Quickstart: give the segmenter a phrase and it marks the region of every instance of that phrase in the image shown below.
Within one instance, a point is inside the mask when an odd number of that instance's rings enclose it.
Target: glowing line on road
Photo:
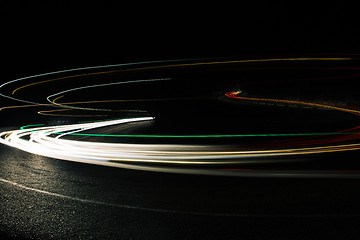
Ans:
[[[94,75],[104,74],[117,72],[134,71],[146,70],[166,68],[180,67],[191,66],[212,65],[219,64],[245,63],[260,62],[283,61],[334,61],[351,60],[354,58],[338,58],[340,57],[334,58],[329,58],[320,57],[316,58],[284,58],[262,59],[254,59],[242,60],[220,61],[206,62],[188,63],[172,64],[156,66],[142,67],[141,68],[125,69],[106,71],[90,73],[71,75],[73,76],[68,76],[52,79],[42,81],[28,84],[17,88],[12,91],[12,96],[19,90],[28,87],[44,83],[56,81],[70,78],[87,76]],[[0,84],[0,89],[2,86]],[[95,68],[97,67],[92,67]]]
[[[53,113],[56,112],[70,111],[73,109],[58,109],[56,110],[38,111],[37,113],[40,115],[50,116],[63,117],[105,117],[109,115],[92,114],[63,114]]]
[[[26,129],[24,128],[34,127],[43,126],[46,124],[34,124],[30,125],[25,125],[19,128],[22,130]]]
[[[140,65],[144,64],[161,63],[178,62],[185,61],[189,61],[189,59],[176,59],[172,60],[165,60],[151,61],[141,62],[125,63],[121,64],[105,65],[96,66],[84,67],[68,69],[38,74],[20,78],[6,82],[0,85],[0,89],[10,84],[22,81],[39,77],[49,76],[59,74],[71,72],[83,71],[86,70],[99,69],[115,67],[124,67]],[[0,96],[13,100],[36,105],[43,105],[42,103],[38,103],[31,101],[16,98],[0,93]],[[194,61],[205,60],[210,59],[208,58],[201,58],[197,59],[190,59]]]
[[[327,135],[339,135],[360,134],[359,132],[311,133],[265,134],[255,134],[227,135],[223,134],[203,135],[115,135],[78,133],[84,131],[119,124],[123,124],[131,122],[148,121],[154,119],[151,117],[121,119],[117,120],[45,127],[41,124],[24,126],[19,130],[0,133],[0,142],[34,154],[72,161],[133,169],[163,171],[160,167],[142,167],[131,165],[131,163],[144,163],[149,164],[154,163],[174,165],[186,164],[191,165],[235,164],[255,162],[254,158],[259,157],[266,158],[272,156],[282,156],[312,154],[331,152],[355,150],[360,149],[360,143],[347,144],[316,147],[276,149],[267,149],[251,151],[227,150],[228,146],[169,144],[132,144],[92,142],[68,140],[60,137],[68,135],[91,136],[142,137],[162,137],[166,138],[173,137],[197,137],[201,138],[208,137],[257,137],[262,136],[266,137]],[[114,72],[134,71],[178,67],[223,64],[280,61],[298,61],[351,60],[352,58],[275,58],[271,59],[261,59],[183,63],[152,66],[78,74],[27,84],[14,90],[12,94],[21,89],[39,84],[75,77],[104,74]],[[145,81],[158,81],[162,79],[148,79],[123,82],[100,84],[80,87],[66,90],[49,96],[46,100],[60,107],[85,110],[112,111],[107,109],[98,109],[67,106],[56,102],[66,93],[87,88]],[[265,101],[296,104],[308,106],[326,108],[353,113],[359,115],[360,111],[333,106],[299,101],[258,98],[248,98],[235,96],[240,92],[227,93],[227,97],[256,101]],[[0,88],[6,85],[21,80],[17,79],[0,86]],[[176,168],[168,171],[177,172],[182,172]],[[197,172],[196,168],[188,171]],[[53,138],[52,134],[59,135]],[[33,77],[23,78],[28,80]],[[102,67],[92,67],[98,69]],[[7,98],[16,99],[11,97]]]
[[[182,61],[189,60],[187,59],[177,59],[173,60],[165,60],[155,61],[139,62],[119,64],[107,65],[93,66],[89,67],[85,67],[70,69],[63,70],[40,74],[30,76],[17,79],[5,83],[1,85],[0,84],[0,89],[8,84],[20,81],[37,77],[47,76],[62,73],[78,71],[94,69],[108,68],[115,67],[120,67],[136,65],[156,63],[177,62]],[[98,72],[79,74],[62,77],[51,79],[33,83],[28,84],[15,89],[12,91],[12,95],[14,95],[16,91],[17,91],[24,88],[36,85],[43,83],[51,82],[65,79],[79,77],[94,75],[104,74],[124,71],[128,70],[128,71],[132,69],[121,69],[119,70],[114,70]],[[0,94],[2,96],[7,97],[13,99],[13,98],[7,96],[2,94]],[[205,60],[203,59],[192,59],[195,60]]]
[[[75,102],[68,102],[60,103],[65,105],[74,104],[81,104],[102,103],[113,103],[132,102],[163,101],[168,101],[185,100],[202,99],[206,99],[206,97],[182,97],[177,98],[163,98],[141,99],[120,99],[98,100],[81,101]],[[9,109],[25,108],[38,107],[52,107],[55,105],[53,104],[48,103],[46,104],[37,104],[23,105],[19,105],[0,107],[0,111],[3,111]],[[138,112],[141,110],[131,110],[121,109],[119,110],[115,110],[113,111],[120,112]],[[70,109],[61,109],[59,110],[40,111],[37,113],[41,114],[41,112],[45,112],[67,110],[72,110]]]
[[[245,97],[237,96],[237,94],[241,93],[240,91],[237,91],[233,92],[227,93],[224,95],[230,98],[244,100],[256,101],[275,102],[287,103],[294,104],[304,105],[316,107],[325,108],[329,109],[336,110],[353,113],[356,114],[360,114],[360,111],[358,110],[349,109],[340,107],[322,104],[301,101],[289,100],[277,99],[263,98],[249,97]]]
[[[55,102],[59,99],[64,97],[64,95],[62,95],[58,97],[54,99],[53,99],[52,103],[57,104]]]
[[[139,121],[148,121],[154,119],[148,117],[140,118],[124,119],[92,123],[65,125],[49,127],[34,128],[26,129],[25,125],[22,130],[13,131],[11,135],[7,137],[3,143],[19,147],[37,154],[44,155],[48,150],[51,157],[52,150],[43,148],[51,145],[51,149],[64,148],[68,153],[61,153],[62,150],[56,154],[60,159],[63,154],[71,154],[71,149],[85,148],[82,152],[83,156],[89,155],[93,152],[100,156],[106,156],[108,152],[110,156],[103,158],[109,160],[113,159],[112,151],[121,153],[121,161],[127,161],[126,158],[133,159],[130,161],[141,161],[142,158],[147,159],[152,162],[152,159],[158,159],[159,162],[180,163],[187,163],[187,161],[177,161],[180,159],[212,159],[213,157],[230,158],[255,155],[259,156],[308,154],[313,153],[339,151],[359,149],[360,144],[351,144],[315,147],[306,148],[288,149],[249,151],[218,151],[212,146],[198,146],[170,144],[166,145],[126,144],[111,144],[91,142],[85,142],[70,140],[65,140],[55,139],[49,136],[55,133],[64,132],[62,135],[70,134],[75,131],[82,131],[100,127]],[[20,138],[26,135],[30,135],[30,138],[33,139],[38,147],[42,146],[42,150],[33,147],[29,147],[27,141]],[[162,160],[171,158],[178,159],[176,162]],[[210,163],[201,161],[191,163]],[[127,150],[122,152],[121,148],[125,148]],[[2,135],[9,133],[5,132],[0,134]],[[221,161],[217,163],[225,163],[227,162]],[[20,146],[15,142],[19,141]],[[101,151],[97,152],[98,147]],[[208,152],[206,149],[212,149]],[[172,149],[176,150],[174,153]]]
[[[228,165],[246,163],[255,163],[259,161],[265,162],[282,161],[278,159],[274,160],[267,158],[273,156],[284,156],[327,153],[332,152],[356,150],[360,149],[360,143],[314,147],[300,148],[244,151],[234,150],[225,150],[224,146],[202,145],[170,144],[134,144],[93,142],[59,139],[64,136],[79,132],[102,127],[141,121],[148,121],[154,119],[151,117],[145,117],[141,118],[133,118],[87,123],[44,127],[40,124],[23,126],[21,130],[11,131],[0,133],[0,142],[5,144],[34,154],[71,161],[108,166],[140,170],[208,174],[218,175],[215,170],[208,171],[203,169],[182,169],[174,168],[174,166],[187,165]],[[173,165],[165,169],[159,166],[149,166],[145,167],[132,165],[133,163],[154,164],[152,163]],[[57,138],[51,137],[52,134],[58,134]],[[263,160],[257,160],[260,156]],[[273,173],[267,173],[269,177]],[[63,135],[58,135],[61,131]]]
[[[106,137],[127,137],[150,138],[223,138],[230,137],[228,138],[235,137],[273,137],[296,136],[311,136],[334,135],[345,135],[360,134],[360,132],[329,132],[325,133],[300,133],[266,134],[219,134],[197,135],[170,135],[148,134],[102,134],[80,133],[72,133],[67,135],[83,136]],[[79,122],[82,123],[92,123],[109,121],[114,120],[120,120],[118,119],[108,119],[110,120],[87,121]],[[19,128],[22,130],[29,127],[43,126],[46,124],[35,124],[33,125],[25,125]],[[62,134],[64,133],[58,132],[54,132],[51,134]],[[120,119],[126,119],[125,117]]]
[[[87,108],[85,107],[77,107],[56,103],[56,99],[57,100],[63,97],[63,95],[60,94],[63,94],[68,93],[74,91],[86,89],[90,88],[94,88],[107,86],[118,85],[134,83],[154,82],[161,81],[168,81],[172,79],[170,78],[159,78],[157,79],[152,79],[132,80],[128,81],[111,83],[101,84],[86,86],[70,89],[54,94],[51,95],[47,97],[47,101],[55,105],[63,108],[76,109],[82,110],[101,111],[114,111],[110,109],[107,109]],[[54,97],[56,98],[52,100],[50,99]],[[62,96],[57,97],[56,96],[57,96],[60,95]]]
[[[343,135],[356,134],[360,134],[360,132],[333,132],[329,133],[291,133],[285,134],[287,133],[281,134],[242,134],[236,135],[238,134],[225,135],[227,134],[211,135],[167,135],[135,134],[119,134],[115,135],[107,134],[94,134],[80,133],[68,134],[71,135],[83,136],[106,137],[127,137],[150,138],[223,138],[230,137],[228,138],[235,137],[273,137],[296,136],[310,136],[333,135]],[[52,133],[55,134],[62,134],[60,133]]]

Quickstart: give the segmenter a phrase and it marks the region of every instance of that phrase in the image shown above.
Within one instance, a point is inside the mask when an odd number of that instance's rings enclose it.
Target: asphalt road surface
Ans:
[[[359,32],[357,8],[341,1],[324,4],[309,4],[242,1],[240,7],[227,4],[199,4],[183,2],[157,5],[152,2],[148,5],[134,1],[134,5],[118,1],[97,1],[78,4],[74,1],[5,1],[1,1],[2,39],[0,93],[12,99],[0,97],[0,108],[33,103],[50,104],[74,104],[72,108],[55,108],[48,106],[40,106],[0,109],[0,132],[18,129],[23,125],[40,124],[51,126],[116,118],[154,116],[156,121],[148,126],[105,128],[89,133],[130,134],[261,134],[325,132],[332,133],[350,129],[356,131],[348,135],[312,136],[289,143],[283,138],[223,138],[220,142],[248,150],[282,149],[291,147],[322,146],[328,144],[357,144],[360,97],[357,86],[359,81]],[[201,175],[139,171],[73,162],[35,155],[0,143],[0,240],[5,239],[176,239],[360,239],[360,181],[359,150],[334,153],[299,155],[287,162],[263,164],[244,164],[237,167],[259,170],[247,172],[250,176],[263,170],[286,169],[290,171],[289,177],[238,177]],[[307,101],[356,110],[356,114],[303,105],[272,101],[244,101],[245,98],[285,99],[292,101]],[[217,145],[220,139],[165,139],[155,142],[174,144],[185,141],[191,144]],[[106,137],[86,138],[66,135],[67,139],[102,141],[113,141]],[[314,175],[294,176],[295,170],[316,171]],[[132,143],[144,142],[152,144],[153,139],[129,139],[125,140]],[[338,171],[336,175],[319,176],[320,171]],[[219,97],[232,92],[229,97],[241,97],[219,101]],[[111,109],[115,111],[93,111],[89,108]],[[103,115],[94,117],[76,117],[80,115]],[[169,98],[189,98],[177,102]],[[116,102],[96,102],[104,100],[116,100]],[[88,108],[84,111],[75,107]]]
[[[130,170],[65,161],[31,154],[1,144],[0,149],[0,230],[2,238],[19,239],[209,239],[300,239],[357,238],[360,234],[358,226],[360,215],[360,194],[358,190],[360,179],[314,178],[254,178],[162,173]],[[351,126],[355,118],[338,112],[299,108],[295,111],[283,106],[267,106],[266,109],[287,109],[303,116],[308,112],[329,115],[340,125],[347,121]],[[352,153],[327,156],[313,166],[326,166],[334,168],[341,166],[346,169],[345,158],[352,158]],[[137,125],[103,130],[108,132],[139,130]],[[157,125],[145,124],[147,128],[158,130]],[[248,107],[241,105],[242,115]],[[268,113],[264,111],[255,111],[259,115]],[[308,161],[299,166],[311,166]],[[324,124],[323,128],[337,127]],[[255,106],[251,106],[247,112],[248,115]],[[254,127],[259,125],[253,122]],[[286,115],[278,115],[282,118]]]
[[[158,173],[126,170],[57,160],[33,155],[1,145],[0,190],[1,211],[0,226],[2,237],[38,239],[213,239],[232,239],[236,238],[249,239],[257,238],[302,239],[315,237],[319,239],[334,237],[348,239],[359,235],[358,223],[360,215],[360,194],[358,190],[359,180],[331,179],[287,179],[215,177]]]
[[[358,150],[335,153],[324,153],[312,157],[312,151],[309,156],[288,157],[291,161],[274,164],[245,164],[238,167],[254,169],[254,175],[263,169],[271,171],[281,169],[289,170],[288,177],[271,177],[239,177],[200,175],[139,171],[66,161],[32,154],[1,144],[0,149],[0,232],[1,238],[26,239],[326,239],[332,238],[341,239],[359,239],[360,204]],[[321,106],[298,101],[279,101],[275,99],[285,99],[284,95],[269,90],[269,85],[259,84],[252,86],[250,79],[247,88],[250,94],[242,93],[238,89],[230,90],[234,99],[220,100],[225,95],[214,91],[207,83],[208,78],[200,78],[204,82],[198,83],[186,100],[140,102],[129,105],[135,109],[144,105],[155,118],[154,123],[105,128],[91,133],[135,134],[229,134],[338,132],[347,129],[358,129],[358,111],[341,108]],[[83,119],[37,115],[38,107],[2,110],[2,131],[18,129],[23,125],[33,124],[60,125],[79,122]],[[350,85],[341,86],[346,90],[342,91],[336,81],[331,85],[309,85],[301,83],[293,86],[291,82],[284,86],[279,83],[279,88],[271,88],[292,95],[291,91],[309,94],[303,97],[309,101],[320,96],[319,90],[326,94],[324,99],[334,93],[340,94],[335,100],[341,103],[339,96],[346,93]],[[237,147],[245,149],[252,147],[261,150],[283,146],[290,143],[277,139],[273,142],[264,138],[249,140],[242,137],[236,140]],[[325,145],[329,142],[336,144],[342,141],[346,143],[356,143],[358,131],[343,136],[339,135],[316,141],[296,141],[291,144]],[[343,171],[341,176],[300,177],[291,174],[295,170],[314,171]],[[192,144],[220,144],[217,139],[187,139]],[[179,89],[169,84],[167,94],[173,95],[173,88],[182,94],[187,88],[191,89],[191,79]],[[25,93],[25,97],[40,97],[41,90],[50,88],[44,87],[37,91]],[[206,87],[211,94],[196,100],[199,92]],[[158,139],[157,141],[173,144],[183,140]],[[151,145],[153,140],[126,139],[132,143],[143,141]],[[139,97],[152,93],[144,86]],[[68,101],[80,101],[81,94],[76,94]],[[221,139],[221,143],[234,144],[235,140]],[[358,99],[356,89],[351,89],[354,100]],[[69,139],[84,140],[84,137],[70,136]],[[252,90],[259,90],[260,94],[251,96]],[[63,96],[56,96],[53,101],[62,100]],[[92,138],[96,143],[104,138]],[[112,93],[117,95],[119,89],[114,89]],[[317,89],[308,92],[309,86]],[[10,134],[1,137],[7,139]],[[108,97],[105,93],[100,97]]]

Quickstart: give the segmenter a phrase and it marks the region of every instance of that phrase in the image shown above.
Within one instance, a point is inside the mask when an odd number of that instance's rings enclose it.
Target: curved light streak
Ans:
[[[137,122],[154,120],[151,117],[122,119],[98,122],[45,127],[27,126],[19,130],[4,132],[0,134],[0,142],[27,152],[44,156],[49,157],[72,161],[117,167],[134,169],[143,167],[129,165],[136,163],[149,164],[162,164],[178,166],[179,165],[227,165],[243,163],[256,162],[259,157],[267,159],[267,157],[312,154],[328,152],[345,151],[360,149],[360,143],[301,148],[266,150],[243,151],[235,150],[224,150],[223,146],[201,145],[171,144],[141,144],[111,143],[93,142],[74,140],[62,139],[65,135],[74,134],[83,131],[107,126]],[[161,172],[164,166],[157,167],[149,166],[154,172],[158,167]],[[203,171],[205,169],[193,169],[189,172]],[[51,135],[62,132],[62,134],[55,137]],[[170,171],[176,172],[176,167]],[[179,169],[179,172],[184,172],[184,169]]]
[[[128,71],[133,71],[146,70],[166,68],[181,67],[195,66],[208,65],[222,64],[243,63],[262,62],[285,61],[332,61],[347,60],[351,60],[354,58],[341,58],[337,57],[337,58],[314,57],[312,58],[282,58],[260,59],[234,60],[226,61],[199,62],[193,63],[187,63],[173,64],[153,66],[145,67],[130,69],[125,69],[108,71],[80,74],[52,79],[33,83],[28,84],[17,88],[12,91],[12,96],[19,90],[28,87],[43,83],[61,80],[69,78],[86,76],[104,74],[117,72]],[[115,64],[111,66],[116,66]],[[95,66],[91,68],[96,68]],[[0,89],[2,86],[0,84]],[[168,61],[163,61],[166,62]],[[149,62],[152,63],[154,62]],[[104,66],[107,67],[109,66]],[[77,70],[79,69],[74,69]]]
[[[18,90],[26,88],[32,86],[44,83],[57,81],[65,79],[86,76],[104,74],[124,71],[136,71],[156,69],[166,68],[181,67],[195,66],[208,65],[221,64],[244,63],[262,62],[283,61],[336,61],[351,60],[355,58],[341,57],[314,57],[312,58],[283,58],[261,59],[236,60],[226,61],[218,61],[187,63],[172,64],[144,67],[125,69],[112,70],[106,71],[86,73],[82,74],[78,74],[62,77],[45,80],[24,85],[13,90],[11,95],[14,95]],[[34,75],[13,80],[0,85],[0,89],[10,84],[38,77],[49,76],[58,74],[63,73],[94,69],[98,69],[116,67],[122,67],[145,64],[158,63],[167,63],[185,61],[190,61],[190,59],[182,59],[178,60],[166,60],[154,61],[131,63],[109,65],[95,66],[89,67],[77,68],[66,70],[55,71],[53,72]],[[35,102],[21,99],[10,96],[0,93],[0,96],[17,101],[32,104],[42,104]],[[203,58],[201,59],[191,59],[191,61],[206,60]]]
[[[70,89],[48,96],[47,99],[48,102],[60,107],[65,108],[76,109],[81,110],[102,111],[114,111],[110,109],[89,108],[81,107],[77,107],[61,104],[55,101],[63,97],[63,93],[64,94],[71,92],[85,89],[102,87],[107,86],[118,85],[134,83],[154,82],[161,81],[168,81],[172,79],[170,78],[160,78],[158,79],[153,79],[139,80],[135,80],[120,82],[111,83],[101,84],[86,86]],[[52,100],[51,99],[51,98],[56,98]]]
[[[165,135],[145,134],[147,135],[141,134],[100,134],[78,133],[70,134],[68,135],[80,136],[84,136],[105,137],[119,137],[123,138],[125,137],[148,138],[229,138],[252,137],[282,137],[287,136],[285,137],[302,136],[310,136],[343,135],[347,135],[360,134],[359,132],[330,132],[328,133],[295,133],[273,134],[223,134],[193,135]],[[55,134],[59,134],[57,133],[52,133]]]
[[[133,66],[145,64],[159,63],[176,62],[185,61],[190,59],[175,59],[173,60],[166,60],[150,61],[138,62],[128,63],[116,64],[108,65],[104,65],[85,67],[75,68],[62,70],[39,74],[29,76],[16,79],[6,82],[0,85],[0,89],[1,89],[8,85],[26,80],[41,77],[71,72],[75,72],[87,70],[108,68],[115,67],[120,67]],[[26,103],[35,104],[42,104],[31,101],[20,99],[13,97],[0,93],[0,96],[13,100]],[[55,79],[51,79],[45,81],[47,82],[61,80],[61,78],[57,78]],[[207,58],[201,58],[197,59],[191,59],[195,61],[209,59]],[[68,78],[75,77],[81,74],[76,74],[78,75],[74,75],[68,76]],[[44,81],[33,84],[29,85],[32,86],[41,83],[45,82]],[[14,95],[16,91],[14,93],[15,88],[12,93],[12,95]],[[110,71],[106,71],[109,72],[110,74]]]
[[[224,135],[107,135],[80,133],[84,131],[107,126],[152,120],[152,117],[133,118],[46,127],[30,126],[17,130],[0,133],[0,142],[13,147],[32,153],[44,156],[66,160],[132,169],[187,173],[214,174],[223,175],[225,171],[233,170],[245,172],[253,171],[253,169],[235,169],[223,168],[215,170],[203,169],[184,169],[176,166],[183,165],[189,166],[196,165],[204,166],[221,165],[226,165],[257,162],[259,157],[268,162],[273,161],[267,157],[278,157],[355,150],[360,149],[360,143],[329,145],[325,146],[277,149],[266,149],[247,151],[232,150],[227,146],[176,144],[133,144],[92,142],[64,139],[68,135],[89,136],[146,137],[239,137],[278,136],[336,135],[360,135],[360,132],[314,133],[272,134]],[[140,67],[79,74],[45,80],[24,85],[13,90],[12,95],[21,89],[48,82],[55,82],[63,79],[125,71],[135,71],[165,68],[223,64],[280,61],[329,61],[350,60],[354,58],[274,58],[270,59],[259,59],[224,61],[194,62]],[[68,106],[55,102],[66,93],[87,88],[138,82],[167,80],[169,79],[149,79],[147,80],[135,80],[122,82],[101,84],[80,87],[66,90],[49,96],[46,100],[58,107],[85,110],[112,111],[108,109],[99,109]],[[360,111],[333,106],[308,102],[260,98],[249,98],[238,96],[239,91],[225,94],[230,98],[255,101],[268,101],[302,105],[342,111],[358,115]],[[108,67],[129,66],[133,64],[120,64],[114,65],[72,69],[45,74],[41,74],[19,79],[0,85],[0,89],[8,84],[37,77],[89,69],[99,69]],[[34,104],[36,103],[4,95],[0,93],[0,95],[11,99]],[[145,166],[133,165],[138,164],[159,164],[162,166]],[[156,61],[162,63],[167,63],[171,61]],[[47,106],[50,104],[37,104],[43,106]],[[219,170],[223,173],[218,174]]]
[[[241,91],[236,91],[228,93],[224,95],[230,98],[244,100],[256,101],[271,102],[279,103],[296,104],[314,107],[324,108],[334,110],[347,112],[355,114],[360,114],[359,110],[350,109],[334,106],[309,102],[292,100],[275,99],[265,98],[247,97],[239,96],[237,95],[241,93]]]
[[[73,109],[57,109],[55,110],[39,111],[37,112],[39,115],[63,117],[105,117],[109,115],[99,114],[58,114],[58,112],[70,111]]]

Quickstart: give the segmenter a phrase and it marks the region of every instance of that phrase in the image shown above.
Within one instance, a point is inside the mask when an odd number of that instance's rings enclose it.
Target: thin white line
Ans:
[[[200,212],[186,211],[181,211],[164,209],[150,208],[134,206],[116,204],[103,202],[92,200],[78,198],[55,193],[26,186],[6,179],[0,178],[0,182],[6,183],[17,187],[25,190],[32,191],[46,195],[57,197],[70,200],[77,201],[90,204],[103,205],[113,207],[123,208],[127,209],[140,210],[155,212],[176,214],[197,215],[211,216],[232,217],[285,217],[283,218],[290,217],[296,217],[300,218],[307,217],[359,217],[360,214],[306,214],[302,215],[290,214],[243,214],[219,213]]]
[[[58,103],[55,103],[55,100],[51,100],[51,98],[53,98],[59,95],[67,93],[84,89],[99,87],[102,87],[114,85],[119,85],[133,83],[151,82],[160,81],[167,81],[172,79],[170,78],[159,78],[155,79],[151,79],[133,80],[121,82],[117,82],[102,84],[100,84],[85,86],[74,88],[62,91],[51,95],[46,98],[49,103],[65,108],[78,109],[85,110],[104,111],[111,111],[111,109],[98,109],[94,108],[76,107],[72,106]]]
[[[39,77],[52,75],[62,73],[79,71],[84,70],[97,69],[115,67],[119,67],[137,65],[155,63],[180,62],[178,61],[193,61],[210,59],[212,58],[200,58],[196,59],[180,59],[166,60],[148,61],[140,62],[126,63],[107,65],[94,66],[86,67],[82,67],[70,69],[61,70],[52,72],[38,74],[30,76],[20,78],[6,82],[0,85],[0,90],[5,86],[13,83],[16,82],[28,79]],[[0,92],[0,96],[17,101],[18,101],[31,104],[42,104],[30,101],[19,99],[3,94]]]
[[[37,192],[43,194],[52,196],[81,202],[85,203],[101,205],[116,207],[122,208],[133,209],[162,212],[171,213],[177,213],[177,211],[171,210],[167,210],[152,208],[148,208],[133,206],[116,204],[97,201],[93,200],[83,199],[75,197],[68,196],[43,190],[38,189],[26,186],[6,179],[0,178],[0,182],[1,182],[13,185],[19,188],[25,189],[25,190]]]

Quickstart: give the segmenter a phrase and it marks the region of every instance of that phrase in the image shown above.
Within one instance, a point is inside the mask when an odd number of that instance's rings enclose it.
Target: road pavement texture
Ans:
[[[240,236],[245,239],[266,237],[281,239],[302,239],[312,235],[320,238],[346,238],[358,236],[358,220],[360,212],[359,203],[360,196],[357,186],[360,180],[330,179],[287,179],[215,177],[158,173],[128,170],[62,161],[31,155],[2,145],[1,149],[2,155],[0,184],[1,208],[0,228],[3,235],[10,237],[24,238],[85,239],[192,239],[196,238],[219,239],[229,239]]]
[[[167,163],[131,162],[132,166],[155,166],[156,171],[142,171],[82,163],[80,157],[74,162],[29,153],[4,144],[0,145],[0,237],[14,239],[258,239],[299,239],[360,238],[359,223],[360,207],[358,150],[331,152],[337,144],[357,144],[358,104],[358,93],[350,84],[355,78],[357,60],[337,57],[322,59],[299,58],[256,60],[216,60],[151,63],[109,68],[120,72],[102,76],[98,71],[92,79],[86,70],[70,71],[79,81],[68,80],[65,72],[55,74],[57,80],[65,80],[61,84],[49,80],[48,76],[26,79],[24,83],[3,87],[2,94],[27,101],[22,105],[40,103],[45,95],[52,104],[70,105],[63,110],[45,105],[11,109],[3,108],[0,113],[3,121],[1,132],[39,127],[39,125],[59,127],[63,125],[123,118],[154,117],[151,121],[120,124],[79,131],[84,135],[68,134],[59,139],[80,141],[155,145],[160,144],[202,146],[223,150],[232,149],[249,150],[285,149],[332,146],[326,152],[287,155],[259,156],[259,162],[235,163],[224,169],[224,165],[207,164],[203,165],[185,164],[183,174],[160,172],[161,168],[181,169],[177,165]],[[79,101],[109,99],[120,96],[120,101],[138,99],[134,101],[96,104],[87,102],[79,105]],[[203,137],[210,134],[236,134],[242,137]],[[132,137],[131,135],[155,135],[172,135],[172,137]],[[13,136],[7,133],[0,136],[5,144]],[[245,169],[247,175],[234,177],[224,172],[242,173]],[[351,61],[352,66],[338,65],[332,62]],[[202,135],[202,137],[173,137],[179,135]],[[128,81],[128,85],[118,82],[119,76]],[[294,133],[309,134],[311,136],[290,136]],[[116,135],[123,134],[128,137],[109,137],[108,134]],[[243,137],[250,134],[264,134],[260,136]],[[79,114],[96,116],[82,118]],[[57,84],[50,88],[42,84]],[[322,73],[337,67],[336,71]],[[318,136],[314,133],[330,134]],[[101,91],[101,87],[111,87]],[[55,138],[57,133],[48,136]],[[268,134],[284,134],[278,136]]]

